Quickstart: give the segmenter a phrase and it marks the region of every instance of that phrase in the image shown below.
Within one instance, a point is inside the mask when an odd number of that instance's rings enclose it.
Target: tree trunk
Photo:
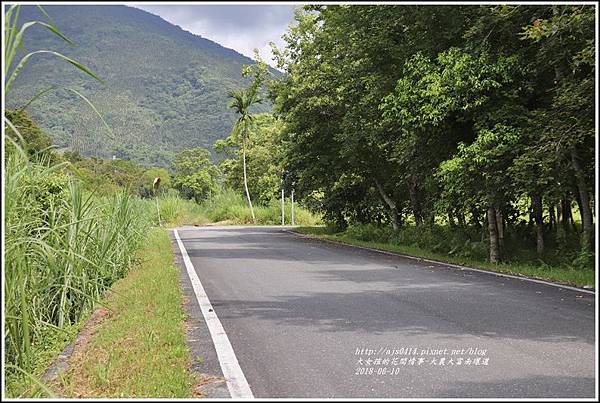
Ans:
[[[245,191],[247,198],[252,217],[253,223],[256,224],[256,221],[250,196],[247,183],[247,178],[246,161],[245,138],[243,141],[243,175]]]
[[[409,182],[409,192],[411,203],[416,225],[420,227],[423,223],[423,219],[422,215],[421,208],[418,198],[418,188],[417,179],[415,175],[411,175]]]
[[[570,200],[568,194],[569,193],[565,193],[564,198],[562,198],[560,202],[561,206],[561,214],[562,218],[561,222],[564,232],[567,233],[569,232],[569,220],[571,216],[570,209]]]
[[[478,216],[478,212],[473,208],[472,207],[470,211],[471,215],[471,221],[474,226],[481,229],[482,225],[479,220]]]
[[[500,250],[504,250],[504,222],[502,214],[499,210],[500,209],[496,209],[496,222],[498,234],[498,241]]]
[[[449,226],[453,228],[457,226],[456,225],[453,214],[451,209],[448,209],[447,211],[447,215]]]
[[[575,197],[574,199],[580,213],[580,217],[582,217],[582,214],[581,214],[583,207],[580,194],[579,193],[579,189],[576,184],[575,186],[573,189],[573,190]],[[573,218],[571,219],[572,223],[575,224],[575,220]],[[573,227],[576,228],[575,225]],[[577,233],[577,231],[575,228],[576,231]]]
[[[393,229],[397,230],[399,225],[398,220],[398,212],[397,207],[395,203],[385,192],[380,182],[376,179],[374,179],[377,189],[385,203],[387,204],[390,210],[390,218]]]
[[[579,195],[581,200],[580,207],[581,212],[583,229],[582,230],[581,243],[582,247],[590,249],[592,248],[593,223],[592,213],[591,211],[589,195],[585,181],[584,173],[581,167],[577,151],[574,147],[571,151],[571,160],[575,173]]]
[[[536,250],[538,255],[542,255],[544,251],[544,239],[543,220],[543,216],[542,199],[541,195],[537,194],[531,194],[531,199],[533,214],[536,226]]]
[[[574,217],[573,219],[572,208],[571,203],[569,202],[567,211],[569,219],[573,232],[578,233],[579,231],[575,222]]]
[[[489,258],[491,263],[498,263],[500,259],[500,248],[498,234],[498,228],[496,220],[496,209],[493,207],[489,207],[487,214],[488,221],[489,239],[490,243]]]
[[[550,227],[550,231],[555,232],[556,228],[556,221],[555,208],[554,204],[550,204],[549,207],[549,213]]]
[[[466,227],[465,216],[463,212],[461,211],[460,210],[457,214],[458,224],[463,228],[465,228]]]
[[[396,222],[397,220],[398,226],[399,228],[403,226],[404,225],[403,218],[403,213],[402,208],[398,208],[400,209],[397,209]]]

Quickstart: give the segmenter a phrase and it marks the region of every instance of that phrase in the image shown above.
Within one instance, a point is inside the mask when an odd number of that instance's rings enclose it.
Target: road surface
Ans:
[[[254,397],[329,398],[502,397],[595,397],[595,296],[591,294],[413,260],[305,238],[275,227],[181,227],[178,232],[199,278],[228,337]],[[192,342],[205,372],[209,366],[219,372],[218,360],[200,311],[196,308],[197,338]],[[188,296],[193,299],[192,287],[184,287]],[[182,278],[188,276],[182,266]]]

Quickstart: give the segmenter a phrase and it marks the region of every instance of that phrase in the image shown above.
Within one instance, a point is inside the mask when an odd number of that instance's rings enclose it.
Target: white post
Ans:
[[[159,205],[158,197],[155,195],[156,204],[158,216],[158,221],[159,227],[162,226],[161,221],[161,219]]]
[[[284,226],[285,219],[284,204],[284,190],[282,186],[281,193],[281,225]]]
[[[293,226],[295,225],[294,210],[294,183],[292,183],[291,196],[291,225]]]
[[[283,179],[281,179],[281,225],[285,225],[285,208],[283,190]]]

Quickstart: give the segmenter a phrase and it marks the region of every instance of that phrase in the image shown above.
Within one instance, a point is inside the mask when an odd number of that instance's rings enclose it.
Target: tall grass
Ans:
[[[193,201],[181,198],[178,192],[173,189],[169,189],[169,191],[165,192],[158,197],[158,201],[161,221],[160,224],[171,226],[205,224],[209,221],[200,205]],[[150,202],[146,199],[146,208],[148,209],[153,225],[159,224],[157,211],[155,201]]]
[[[126,192],[109,197],[100,197],[84,192],[77,182],[61,171],[61,167],[30,161],[24,152],[18,150],[7,155],[5,175],[5,287],[5,345],[6,375],[11,376],[32,371],[39,349],[52,334],[77,323],[88,314],[93,306],[116,279],[124,276],[148,224],[147,214]]]
[[[168,226],[191,225],[203,225],[211,223],[229,225],[227,224],[241,225],[253,223],[252,214],[242,194],[230,189],[224,189],[203,202],[198,204],[191,200],[182,199],[177,191],[171,189],[158,196],[158,201],[162,225]],[[273,200],[265,205],[259,205],[253,206],[257,225],[281,225],[281,205],[279,200]],[[321,223],[321,219],[296,203],[294,207],[296,225],[311,226]],[[155,201],[147,199],[139,202],[145,203],[145,210],[154,225],[158,225],[158,215]],[[285,208],[285,225],[291,225],[291,202],[286,199]]]
[[[242,195],[230,189],[225,189],[201,204],[201,208],[207,218],[212,222],[218,223],[219,222],[230,224],[252,224],[253,222],[251,213]],[[256,223],[262,225],[277,225],[281,224],[281,205],[279,200],[273,200],[266,205],[258,205],[254,207],[256,219]],[[311,226],[320,223],[320,219],[296,203],[294,207],[295,221],[297,225]],[[289,200],[286,200],[285,207],[285,222],[287,225],[291,224],[291,204]]]

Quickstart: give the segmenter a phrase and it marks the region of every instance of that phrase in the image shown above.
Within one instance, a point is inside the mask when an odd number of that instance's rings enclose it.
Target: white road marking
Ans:
[[[227,386],[230,394],[233,399],[250,399],[254,398],[251,389],[239,364],[231,344],[225,331],[203,287],[192,263],[185,247],[179,236],[178,231],[174,229],[174,234],[181,252],[185,266],[198,302],[212,338],[223,374],[226,379]]]
[[[315,237],[310,236],[286,229],[284,231],[300,237],[311,239],[320,240],[335,244],[348,246],[380,253],[393,256],[398,256],[420,261],[438,264],[461,269],[462,270],[472,271],[489,274],[501,277],[506,277],[516,279],[523,281],[538,283],[563,289],[567,289],[579,292],[595,295],[595,291],[554,283],[547,281],[531,278],[486,270],[479,269],[448,263],[413,256],[366,247],[336,241],[325,238]]]

